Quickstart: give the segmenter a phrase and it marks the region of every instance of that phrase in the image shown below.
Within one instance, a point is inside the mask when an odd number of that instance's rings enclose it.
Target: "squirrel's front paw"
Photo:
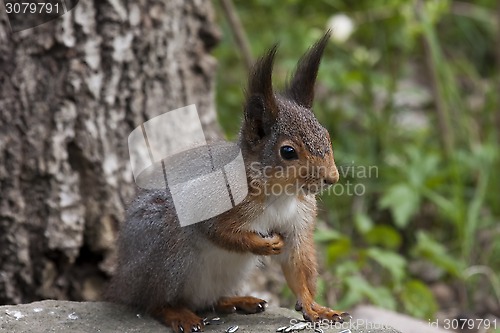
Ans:
[[[270,235],[266,236],[261,235],[256,233],[252,233],[251,240],[252,245],[250,251],[255,254],[260,255],[273,255],[280,254],[284,245],[284,241],[282,236],[278,234],[274,233]]]

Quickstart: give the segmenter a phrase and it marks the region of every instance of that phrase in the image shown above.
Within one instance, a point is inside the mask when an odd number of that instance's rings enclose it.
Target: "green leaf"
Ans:
[[[396,225],[400,228],[406,227],[412,215],[416,213],[420,204],[420,196],[415,189],[405,184],[398,184],[390,187],[386,193],[382,198],[380,202],[380,208],[389,208],[394,218]]]
[[[400,246],[402,241],[401,236],[396,229],[390,226],[379,225],[372,228],[368,233],[364,235],[365,240],[372,245],[378,245],[390,249],[396,249]]]
[[[339,301],[338,308],[349,308],[356,304],[360,303],[364,297],[363,290],[367,288],[365,286],[367,283],[363,277],[359,276],[350,276],[343,279],[345,286],[343,289],[343,297]],[[369,289],[372,286],[368,286]]]
[[[406,266],[407,262],[403,257],[396,253],[378,248],[371,248],[366,251],[367,255],[381,266],[389,271],[396,284],[400,284],[406,275]]]
[[[422,230],[417,233],[417,243],[415,247],[412,252],[415,256],[419,256],[424,258],[436,265],[438,267],[443,269],[447,272],[455,276],[460,276],[463,271],[463,265],[461,261],[455,258],[448,254],[447,249],[440,243],[434,240]]]
[[[356,262],[351,260],[347,260],[339,263],[334,266],[334,272],[336,276],[340,276],[341,277],[345,276],[349,276],[357,274],[360,270],[360,268],[359,263]]]
[[[367,215],[363,213],[357,213],[354,218],[355,226],[359,233],[364,234],[370,231],[373,227],[373,223],[370,217]]]
[[[341,233],[335,230],[334,230],[328,229],[330,230],[316,230],[315,234],[314,235],[314,240],[319,243],[327,243],[338,240],[344,237]]]
[[[348,308],[366,298],[372,303],[381,307],[392,310],[395,310],[396,306],[395,296],[387,288],[374,286],[369,283],[364,277],[357,275],[346,278],[344,282],[346,285],[346,291],[345,295],[341,300],[339,306],[343,308]]]
[[[403,304],[405,311],[409,314],[415,317],[423,319],[429,319],[433,318],[437,310],[437,304],[433,294],[425,284],[418,280],[411,280],[406,282],[401,294],[401,300]]]
[[[349,254],[351,247],[351,242],[349,238],[345,237],[343,237],[329,245],[327,249],[327,259],[329,263],[333,263],[339,259]]]
[[[372,303],[376,305],[386,309],[392,310],[396,310],[396,300],[395,296],[393,292],[387,288],[382,286],[380,287],[373,287],[371,291],[366,294]]]

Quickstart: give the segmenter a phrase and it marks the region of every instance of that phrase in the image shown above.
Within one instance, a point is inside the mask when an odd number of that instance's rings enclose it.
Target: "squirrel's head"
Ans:
[[[338,181],[339,175],[335,165],[329,133],[318,121],[311,110],[314,96],[314,87],[322,54],[329,38],[329,32],[301,58],[293,75],[282,93],[274,93],[272,83],[272,69],[277,46],[272,47],[268,53],[257,61],[250,74],[244,111],[244,120],[240,137],[240,145],[242,149],[251,181],[261,185],[265,184],[274,195],[279,189],[283,193],[296,193],[300,190],[304,190],[308,193],[316,193],[323,188]]]

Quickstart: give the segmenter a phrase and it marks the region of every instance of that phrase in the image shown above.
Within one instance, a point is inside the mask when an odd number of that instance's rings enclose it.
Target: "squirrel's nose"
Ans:
[[[337,170],[335,170],[335,171],[332,175],[326,176],[323,180],[324,183],[329,186],[335,184],[339,179],[339,174]]]
[[[331,179],[327,178],[326,177],[323,181],[323,182],[326,186],[330,186],[334,184],[334,183]]]
[[[336,172],[331,176],[328,176],[323,179],[323,182],[327,185],[329,186],[334,184],[339,181],[339,174],[340,173]]]

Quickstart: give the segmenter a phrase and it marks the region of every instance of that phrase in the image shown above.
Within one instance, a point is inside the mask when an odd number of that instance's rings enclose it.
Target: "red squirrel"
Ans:
[[[329,133],[318,121],[311,110],[314,96],[314,88],[321,57],[329,39],[329,32],[301,58],[293,75],[282,93],[274,92],[272,84],[272,69],[277,47],[273,48],[257,61],[250,73],[244,108],[244,117],[238,142],[244,160],[248,184],[248,194],[242,202],[223,214],[198,223],[181,228],[169,190],[141,190],[128,208],[126,220],[122,227],[118,243],[118,267],[110,285],[108,298],[112,301],[129,305],[147,312],[177,332],[202,331],[204,322],[195,312],[212,308],[219,312],[233,312],[254,313],[265,311],[266,300],[248,296],[235,296],[239,286],[258,263],[260,256],[270,256],[280,264],[289,287],[297,297],[296,310],[301,312],[306,320],[313,321],[323,320],[340,321],[346,314],[315,303],[317,263],[313,237],[317,207],[315,195],[321,190],[337,182],[339,174],[335,164]],[[280,186],[288,191],[277,195],[275,190]]]

